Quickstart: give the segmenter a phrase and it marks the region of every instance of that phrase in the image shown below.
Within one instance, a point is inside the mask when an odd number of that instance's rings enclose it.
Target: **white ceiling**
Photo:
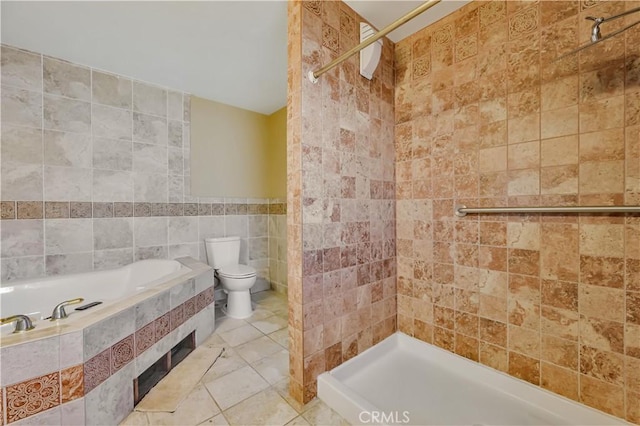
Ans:
[[[422,4],[424,0],[397,1],[393,0],[345,0],[343,1],[366,19],[379,30],[383,28],[406,14]],[[472,0],[443,0],[429,9],[403,25],[389,34],[388,36],[393,42],[397,42],[409,36],[430,24],[435,22],[470,2]]]
[[[286,104],[287,66],[286,1],[278,1],[8,1],[1,1],[1,41],[7,44],[191,93],[204,98],[266,114],[274,112]],[[347,0],[347,4],[380,29],[419,5],[421,1],[390,1]],[[468,2],[457,0],[445,0],[389,35],[393,41],[398,41]]]

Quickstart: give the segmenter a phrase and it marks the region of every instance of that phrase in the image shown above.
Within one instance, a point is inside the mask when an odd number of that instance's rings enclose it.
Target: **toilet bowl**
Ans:
[[[227,293],[227,303],[223,310],[227,316],[234,318],[246,318],[251,316],[252,312],[252,308],[250,296],[250,290],[255,283],[257,274],[254,268],[244,265],[239,264],[235,265],[230,265],[217,269],[217,275],[223,288]]]
[[[227,303],[223,310],[228,317],[242,319],[251,317],[252,311],[250,290],[256,281],[257,272],[254,268],[246,265],[239,264],[240,250],[240,237],[226,237],[224,238],[207,238],[205,241],[207,256],[209,265],[214,268],[216,276],[219,280],[224,290],[227,294]]]

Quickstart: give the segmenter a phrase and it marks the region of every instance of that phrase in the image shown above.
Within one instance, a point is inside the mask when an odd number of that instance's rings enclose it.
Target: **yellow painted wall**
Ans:
[[[286,193],[286,108],[269,116],[196,97],[191,97],[191,192],[193,196],[210,197],[264,198],[284,197]]]
[[[287,114],[286,107],[275,112],[267,118],[268,134],[267,159],[269,164],[267,168],[269,177],[270,198],[286,198],[286,182],[287,178],[286,153],[286,122]]]

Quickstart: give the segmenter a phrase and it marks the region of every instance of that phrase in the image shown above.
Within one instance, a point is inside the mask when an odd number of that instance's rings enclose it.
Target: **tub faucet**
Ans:
[[[36,327],[32,323],[31,319],[26,315],[19,314],[15,315],[9,317],[0,319],[0,324],[5,324],[10,323],[16,321],[15,328],[13,333],[18,333],[31,330]]]
[[[82,298],[77,298],[62,302],[55,306],[51,316],[51,321],[67,318],[68,316],[65,310],[65,306],[76,304],[83,302],[85,300]]]

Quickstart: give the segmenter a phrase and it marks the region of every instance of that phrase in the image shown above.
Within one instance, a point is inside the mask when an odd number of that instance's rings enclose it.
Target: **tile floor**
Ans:
[[[135,411],[123,421],[122,425],[197,425],[201,424],[228,425],[349,425],[346,421],[322,402],[316,399],[303,407],[288,396],[288,342],[287,319],[288,310],[286,296],[268,290],[252,296],[256,306],[253,316],[247,320],[238,320],[225,317],[221,312],[216,311],[216,331],[203,345],[215,349],[224,347],[222,354],[216,361],[174,413],[139,412]],[[188,357],[183,363],[190,362]]]

